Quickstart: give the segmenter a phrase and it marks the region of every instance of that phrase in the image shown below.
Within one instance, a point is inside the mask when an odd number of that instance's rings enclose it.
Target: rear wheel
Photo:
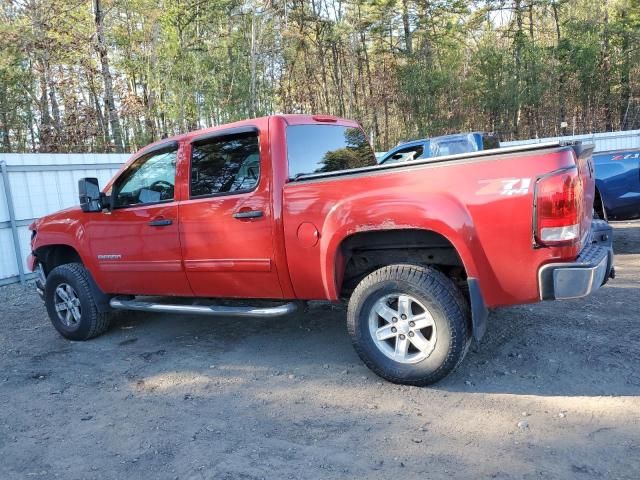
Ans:
[[[598,190],[597,189],[595,193],[594,204],[594,218],[603,220],[608,221],[607,215],[602,198]]]
[[[348,314],[348,329],[357,352],[367,366],[380,376],[392,382],[413,385],[429,385],[443,378],[456,368],[466,355],[471,339],[468,305],[459,289],[443,274],[431,268],[412,265],[390,265],[374,272],[364,278],[354,291],[349,303]]]
[[[110,313],[99,312],[90,287],[90,279],[89,274],[82,264],[76,263],[71,263],[58,266],[51,271],[47,277],[45,287],[45,303],[51,322],[58,332],[65,337],[72,340],[87,340],[105,332],[110,326]]]

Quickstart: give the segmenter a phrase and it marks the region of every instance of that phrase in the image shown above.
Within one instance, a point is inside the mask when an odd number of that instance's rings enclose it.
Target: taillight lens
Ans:
[[[535,236],[538,243],[545,245],[563,245],[575,243],[580,240],[583,197],[583,189],[582,182],[576,168],[574,168],[544,177],[538,180],[536,191],[536,211],[537,219]]]

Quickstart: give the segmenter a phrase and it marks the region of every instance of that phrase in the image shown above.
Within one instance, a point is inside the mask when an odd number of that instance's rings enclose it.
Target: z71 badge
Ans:
[[[507,196],[525,195],[528,193],[531,183],[531,178],[504,178],[502,179],[497,179],[482,181],[479,183],[484,184],[476,193],[480,195],[495,195],[495,194]]]

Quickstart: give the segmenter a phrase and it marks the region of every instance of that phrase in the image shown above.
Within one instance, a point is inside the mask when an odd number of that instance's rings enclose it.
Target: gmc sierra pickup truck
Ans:
[[[137,152],[101,192],[94,177],[79,180],[80,206],[51,214],[32,223],[32,253],[28,260],[54,327],[67,339],[86,340],[107,331],[112,310],[138,310],[238,317],[274,317],[292,312],[309,300],[348,301],[347,327],[357,353],[374,372],[393,382],[424,386],[443,378],[462,361],[472,339],[484,335],[488,308],[589,295],[605,283],[614,270],[610,228],[605,223],[593,221],[594,181],[591,148],[576,144],[543,144],[379,165],[361,127],[355,122],[329,116],[275,115],[189,133],[155,143]]]

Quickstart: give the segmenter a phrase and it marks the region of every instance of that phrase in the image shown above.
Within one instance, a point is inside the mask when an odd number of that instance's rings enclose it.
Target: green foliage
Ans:
[[[471,130],[495,130],[504,139],[640,127],[640,0],[507,0],[418,2],[414,0],[268,0],[162,0],[104,0],[102,4],[105,43],[113,85],[116,112],[126,150],[134,150],[154,140],[185,131],[277,112],[333,114],[357,119],[373,137],[376,149],[385,149],[407,138]],[[108,110],[105,74],[96,47],[96,27],[92,3],[63,0],[3,1],[0,5],[0,148],[4,151],[111,151],[115,148],[114,126]],[[342,152],[359,162],[357,150]]]

